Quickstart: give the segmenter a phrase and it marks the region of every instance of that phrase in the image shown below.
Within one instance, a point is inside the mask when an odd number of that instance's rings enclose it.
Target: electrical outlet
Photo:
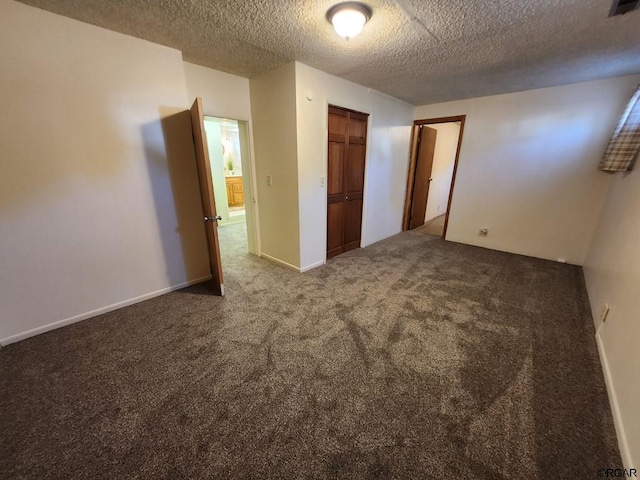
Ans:
[[[272,175],[268,175],[267,178],[267,186],[272,186],[273,184],[273,182]]]
[[[488,230],[487,228],[483,228],[479,230],[479,236],[484,237],[488,236]]]
[[[606,303],[605,303],[601,312],[601,316],[600,319],[603,324],[606,321],[608,314],[610,310],[610,305]]]

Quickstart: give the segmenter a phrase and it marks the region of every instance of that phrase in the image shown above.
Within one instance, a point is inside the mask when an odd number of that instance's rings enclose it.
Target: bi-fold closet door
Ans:
[[[327,259],[360,247],[366,150],[368,114],[336,107],[330,105],[328,115],[328,157],[327,180]]]

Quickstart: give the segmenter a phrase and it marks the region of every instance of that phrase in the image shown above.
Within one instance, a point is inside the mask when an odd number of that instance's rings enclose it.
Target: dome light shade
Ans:
[[[372,13],[371,8],[366,5],[359,2],[345,2],[333,6],[327,13],[327,18],[332,24],[337,34],[343,37],[347,40],[353,38],[361,32],[365,24],[370,18]]]

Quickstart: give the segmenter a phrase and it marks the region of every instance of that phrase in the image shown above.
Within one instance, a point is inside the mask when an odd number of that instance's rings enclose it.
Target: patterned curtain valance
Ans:
[[[613,134],[598,168],[601,170],[610,172],[627,171],[631,170],[640,149],[640,84],[634,93]]]

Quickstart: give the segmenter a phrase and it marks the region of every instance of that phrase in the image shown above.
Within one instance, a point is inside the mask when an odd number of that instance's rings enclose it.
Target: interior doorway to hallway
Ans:
[[[412,133],[412,142],[403,223],[403,231],[424,226],[426,232],[445,239],[459,155],[466,116],[462,116],[415,120]]]
[[[204,116],[204,125],[206,134],[217,215],[221,217],[218,221],[221,250],[223,256],[230,254],[252,253],[257,254],[254,201],[250,155],[248,122],[234,119]]]

